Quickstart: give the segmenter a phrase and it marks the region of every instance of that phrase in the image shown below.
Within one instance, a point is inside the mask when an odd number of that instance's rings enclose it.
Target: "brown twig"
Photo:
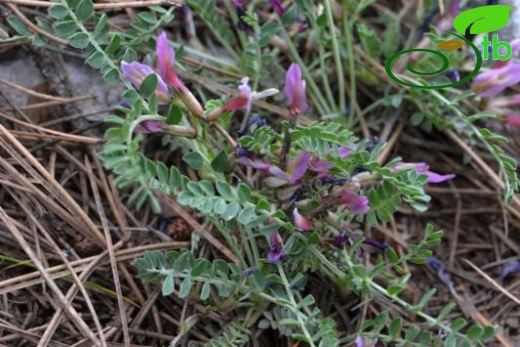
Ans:
[[[69,222],[77,226],[79,230],[85,231],[85,236],[91,239],[100,246],[104,247],[104,239],[102,235],[90,219],[71,196],[26,148],[0,123],[0,136],[4,149],[8,151],[33,177],[38,179],[60,202],[64,204],[70,212],[68,215]],[[2,139],[6,139],[14,146],[12,147]],[[34,190],[40,192],[36,187]],[[42,198],[48,198],[46,195]],[[53,204],[58,208],[57,204]]]
[[[457,145],[466,153],[471,156],[471,157],[484,173],[489,176],[496,185],[502,189],[504,189],[505,185],[503,181],[484,161],[478,154],[459,137],[456,133],[451,130],[445,130],[445,134]],[[518,218],[520,218],[520,198],[516,195],[514,195],[512,200],[513,204],[511,206],[507,206],[508,211],[513,215]]]
[[[108,251],[114,281],[114,285],[116,290],[119,309],[125,345],[130,345],[130,338],[128,328],[128,320],[126,315],[122,292],[117,265],[112,238],[108,225],[107,219],[103,208],[96,180],[89,161],[87,157],[85,157],[84,163],[86,167],[98,213],[101,220],[106,241],[106,247]]]
[[[99,332],[101,344],[106,347],[106,344],[99,319],[95,309],[83,283],[86,278],[85,276],[86,272],[81,273],[83,278],[80,277],[74,272],[70,263],[63,254],[63,253],[52,237],[34,215],[27,205],[18,197],[12,191],[8,190],[8,191],[12,197],[24,211],[31,222],[35,225],[52,247],[57,255],[58,255],[69,271],[73,279],[73,286],[69,289],[69,293],[65,296],[65,300],[71,304],[75,295],[69,295],[70,292],[76,293],[78,289],[81,293],[90,312],[92,318]],[[52,333],[44,334],[38,343],[38,347],[46,347],[52,337]],[[56,311],[56,316],[61,317],[63,310],[61,307]],[[54,326],[54,327],[58,327],[59,319]],[[38,240],[38,235],[35,235],[35,239]],[[46,333],[51,331],[47,328]]]
[[[70,100],[66,98],[56,97],[41,93],[36,92],[30,89],[4,79],[0,79],[0,83],[8,86],[14,89],[24,93],[41,99],[48,100],[63,102],[70,102]]]
[[[0,205],[0,219],[7,227],[20,246],[31,260],[42,276],[52,292],[56,297],[59,304],[83,335],[91,340],[95,346],[102,347],[101,343],[93,333],[74,307],[69,304],[58,286],[48,273],[45,267],[44,268],[37,256],[31,248],[23,235],[13,223],[10,217],[6,213]]]

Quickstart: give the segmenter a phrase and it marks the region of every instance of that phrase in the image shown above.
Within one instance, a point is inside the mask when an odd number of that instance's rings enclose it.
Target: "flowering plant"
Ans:
[[[242,78],[237,94],[226,101],[210,101],[201,108],[189,90],[176,78],[177,88],[165,77],[165,70],[176,76],[171,51],[164,48],[165,35],[161,34],[157,43],[158,77],[150,88],[156,92],[147,97],[179,104],[185,116],[184,123],[173,130],[166,116],[143,116],[127,112],[133,128],[144,121],[148,130],[194,139],[182,141],[190,151],[183,158],[189,166],[199,172],[202,180],[195,182],[182,175],[176,167],[168,169],[160,162],[149,178],[150,186],[167,194],[176,193],[178,202],[197,210],[222,228],[236,228],[245,240],[253,238],[258,242],[239,244],[225,236],[233,250],[233,267],[245,282],[233,284],[227,293],[250,291],[275,304],[288,299],[287,308],[294,310],[298,304],[291,288],[303,285],[305,276],[296,276],[288,269],[307,268],[309,260],[329,280],[343,287],[354,276],[366,276],[356,272],[339,275],[348,268],[361,270],[359,262],[365,253],[385,255],[396,266],[400,262],[392,248],[380,240],[364,236],[357,224],[364,219],[370,226],[389,220],[402,200],[423,211],[429,199],[422,187],[427,183],[438,183],[455,178],[454,174],[442,175],[430,171],[425,163],[406,163],[397,158],[383,167],[375,159],[385,145],[373,139],[361,141],[337,123],[325,122],[311,123],[305,126],[298,124],[298,119],[309,110],[305,82],[299,64],[291,64],[286,71],[283,89],[287,103],[287,117],[279,133],[263,119],[256,115],[246,122],[244,128],[235,130],[237,137],[231,136],[221,120],[240,110],[250,112],[255,101],[278,93],[278,88],[270,88],[262,92],[251,92],[247,77]],[[143,277],[156,276],[164,280],[163,295],[174,292],[173,278],[183,272],[180,268],[172,272],[155,270],[150,253],[135,262]],[[305,316],[299,325],[303,332],[302,339],[313,344],[313,335],[321,331],[332,341],[338,341],[330,329],[330,321]],[[139,89],[154,73],[153,69],[134,62],[122,62],[123,75]],[[410,261],[422,264],[431,252],[423,249],[424,245],[435,245],[443,234],[429,229],[423,245],[419,245],[414,254],[408,255]],[[161,264],[175,264],[190,253],[171,253],[164,259],[158,254]],[[370,282],[364,283],[360,277],[345,288],[370,292]],[[216,133],[219,150],[215,151],[205,140],[212,128]],[[193,277],[185,277],[180,295],[191,293]],[[235,170],[242,183],[235,187],[229,183],[229,172]],[[190,256],[187,266],[197,268],[200,261]],[[106,164],[111,166],[110,151],[104,150]],[[138,99],[132,109],[142,109],[144,101]],[[370,275],[374,278],[383,274],[382,269]],[[142,139],[138,136],[128,138],[129,143]],[[338,266],[338,261],[347,261],[346,267]],[[206,293],[200,293],[200,300],[207,300]],[[285,292],[279,292],[275,283],[284,288]],[[192,131],[178,131],[181,126]],[[246,246],[246,255],[239,250]],[[164,83],[170,92],[165,93]],[[244,299],[237,299],[236,305]]]
[[[386,161],[385,142],[374,138],[358,138],[344,118],[350,113],[349,122],[354,120],[356,70],[353,63],[352,26],[345,22],[347,54],[341,54],[331,2],[325,1],[318,12],[309,0],[289,4],[269,0],[276,25],[261,24],[258,17],[248,12],[244,1],[230,1],[230,12],[243,48],[239,58],[227,31],[217,19],[213,2],[187,1],[191,8],[209,25],[224,49],[242,65],[238,76],[234,65],[206,54],[200,56],[224,66],[234,88],[212,83],[204,70],[200,75],[187,72],[180,63],[181,49],[175,50],[164,31],[156,39],[148,36],[160,27],[149,28],[145,36],[155,43],[155,53],[149,52],[156,64],[142,64],[135,53],[112,56],[112,42],[102,48],[76,15],[76,9],[63,0],[62,6],[78,27],[92,50],[89,61],[104,71],[105,78],[122,75],[127,91],[122,95],[126,105],[105,120],[113,126],[106,133],[107,141],[100,155],[106,167],[117,174],[115,184],[121,189],[130,188],[129,203],[138,210],[146,206],[158,214],[165,205],[186,213],[182,206],[205,221],[194,233],[213,246],[215,255],[207,259],[194,252],[200,241],[193,237],[193,248],[167,252],[147,252],[133,262],[140,278],[160,284],[164,296],[172,295],[201,304],[205,311],[193,314],[182,322],[173,346],[190,333],[198,321],[215,312],[234,311],[229,326],[207,344],[231,346],[247,344],[252,324],[263,330],[271,329],[309,346],[375,346],[378,341],[414,346],[479,345],[494,334],[494,328],[475,325],[462,332],[460,321],[445,323],[453,307],[447,304],[435,318],[424,310],[435,292],[429,290],[413,305],[402,294],[409,279],[408,266],[429,264],[445,282],[448,277],[429,249],[440,244],[443,233],[428,224],[421,240],[398,253],[394,244],[371,230],[392,220],[399,208],[406,205],[418,212],[426,211],[431,200],[424,187],[456,179],[454,173],[437,174],[426,162],[408,162],[399,157]],[[416,324],[402,330],[402,316],[384,311],[367,320],[356,330],[339,328],[337,322],[325,315],[316,297],[320,295],[310,283],[314,279],[335,287],[340,295],[384,297],[425,321],[428,326],[421,330]],[[332,48],[339,97],[336,104],[326,73],[322,91],[295,47],[290,34],[296,36],[308,29],[303,21],[319,33]],[[283,73],[264,73],[270,58],[262,49],[271,41],[292,54],[290,61],[282,60]],[[142,144],[152,136],[159,136],[168,153],[162,162],[148,158]],[[441,94],[418,95],[412,102],[424,98],[424,105],[431,105],[432,95],[450,111],[459,104],[447,101]],[[376,101],[372,108],[382,105],[400,106],[403,96],[397,93]],[[348,55],[351,107],[347,105],[343,58]],[[354,19],[368,6],[366,2],[350,2],[345,8],[352,9]],[[217,85],[222,98],[210,99],[200,88],[213,89]],[[319,66],[326,72],[325,55],[321,46]],[[430,330],[443,331],[443,336],[434,335]],[[489,146],[490,139],[479,133]],[[472,122],[461,115],[466,125]],[[508,172],[515,170],[509,161]],[[267,89],[257,91],[259,84]]]

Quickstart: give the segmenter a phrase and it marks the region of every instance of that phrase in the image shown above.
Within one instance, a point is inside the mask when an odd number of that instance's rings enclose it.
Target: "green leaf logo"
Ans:
[[[454,28],[463,35],[465,35],[467,28],[471,26],[470,31],[471,34],[479,34],[486,33],[498,30],[507,25],[510,17],[510,11],[515,8],[511,6],[499,5],[491,5],[489,6],[484,6],[475,8],[461,13],[454,20]]]

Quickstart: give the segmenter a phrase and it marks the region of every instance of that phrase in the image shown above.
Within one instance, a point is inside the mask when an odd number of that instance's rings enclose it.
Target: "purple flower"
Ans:
[[[245,126],[243,130],[237,132],[238,136],[241,137],[245,136],[251,133],[251,128],[252,126],[256,125],[255,129],[252,132],[253,133],[260,128],[267,125],[265,118],[260,118],[258,114],[254,114]]]
[[[520,82],[520,64],[514,63],[511,63],[499,68],[480,73],[474,78],[471,89],[481,97],[491,97],[495,96],[503,91],[507,88],[517,84]]]
[[[429,171],[429,166],[425,163],[400,163],[391,168],[393,173],[397,173],[401,170],[411,168],[415,169],[419,173],[428,175],[428,183],[438,183],[453,179],[457,176],[454,174],[443,175],[435,173],[436,172]]]
[[[510,261],[504,264],[503,270],[501,275],[500,278],[502,281],[509,275],[520,271],[520,260],[513,260],[515,261]]]
[[[460,81],[460,74],[458,70],[455,70],[454,69],[446,71],[446,75],[452,82],[456,82]]]
[[[237,146],[235,149],[235,156],[238,158],[245,157],[249,158],[253,157],[254,153],[251,151],[247,149],[240,146]]]
[[[320,160],[319,158],[315,157],[314,156],[309,166],[309,170],[319,173],[318,177],[320,177],[328,174],[329,169],[333,167],[333,164],[329,162],[324,160]],[[338,153],[340,158],[345,158],[353,152],[353,150],[343,147],[339,147],[338,149]],[[332,151],[331,149],[331,153],[332,155]]]
[[[273,7],[277,14],[281,17],[285,14],[285,10],[280,1],[281,0],[269,0],[270,3]]]
[[[289,111],[293,114],[297,114],[305,112],[308,108],[306,97],[306,84],[302,77],[300,66],[294,63],[288,69],[286,74],[284,92],[290,104]]]
[[[242,17],[246,14],[245,13],[243,5],[241,1],[235,1],[232,1],[234,8],[238,18],[236,25],[238,29],[243,31],[249,36],[253,35],[254,31],[253,27],[244,21]]]
[[[430,171],[428,165],[424,163],[417,163],[417,165],[416,169],[418,173],[428,175],[428,182],[431,183],[438,183],[450,180],[456,177],[456,175],[454,174],[443,175]]]
[[[389,244],[388,246],[387,244],[376,240],[372,238],[364,238],[364,239],[362,242],[363,244],[368,245],[377,249],[380,251],[384,251],[389,248]]]
[[[426,259],[426,264],[430,266],[436,271],[437,275],[445,285],[449,288],[451,292],[454,296],[458,297],[458,293],[456,291],[448,273],[447,274],[440,260],[435,257],[429,257],[427,258]]]
[[[268,259],[271,263],[275,263],[281,260],[283,261],[285,257],[283,254],[283,248],[281,242],[281,238],[278,232],[274,232],[276,233],[271,234],[270,239],[271,248],[269,252],[268,253]]]
[[[263,170],[268,171],[271,166],[271,164],[259,161],[254,161],[247,157],[241,157],[236,160],[237,163],[254,168],[259,170]]]
[[[303,177],[307,170],[309,162],[311,158],[311,154],[307,152],[301,152],[297,157],[293,159],[288,163],[286,172],[282,171],[279,167],[273,165],[267,171],[273,176],[265,178],[264,182],[267,186],[274,187],[280,187],[286,185],[294,185]]]
[[[167,127],[167,125],[163,123],[156,121],[144,121],[138,124],[140,125],[136,128],[136,132],[143,133],[157,133],[164,132]]]
[[[511,63],[511,58],[510,58],[506,60],[495,60],[493,63],[493,69],[496,69],[504,67],[509,64]],[[511,55],[511,56],[515,56],[520,48],[520,39],[516,39],[512,41],[511,40],[510,45],[512,50]],[[505,55],[507,53],[504,51],[505,47],[499,47],[499,52],[501,55]],[[489,56],[492,52],[493,48],[490,44],[489,49]]]
[[[129,62],[121,61],[121,68],[123,77],[134,85],[138,89],[139,89],[144,79],[149,75],[155,72],[150,66],[136,62]],[[171,97],[169,94],[168,88],[166,84],[158,74],[157,79],[158,81],[156,91],[159,103],[164,104],[171,102]]]
[[[156,121],[146,120],[139,123],[135,129],[135,133],[165,133],[180,136],[191,138],[195,138],[197,134],[194,128],[188,126],[178,125],[170,125]]]
[[[348,238],[345,231],[341,231],[334,239],[323,240],[326,242],[324,243],[330,244],[338,248],[344,248],[347,242]]]
[[[295,220],[295,225],[299,230],[304,231],[308,231],[312,230],[313,226],[313,222],[308,219],[304,217],[299,213],[297,208],[294,208],[293,212],[294,222]]]
[[[241,275],[241,279],[243,280],[248,277],[254,274],[257,270],[258,269],[253,268],[249,268],[245,270],[244,270]]]
[[[286,185],[295,185],[304,175],[306,173],[311,156],[308,152],[301,152],[297,157],[293,159],[288,163],[286,172],[283,171],[277,166],[264,162],[252,160],[246,157],[241,157],[236,160],[237,163],[255,168],[255,169],[264,170],[270,177],[265,178],[264,182],[267,186],[277,188]]]
[[[158,83],[156,92],[160,103],[167,103],[172,100],[172,96],[179,97],[187,109],[196,116],[200,116],[203,111],[202,107],[198,101],[179,79],[174,69],[175,59],[175,51],[169,44],[165,33],[162,32],[157,39],[156,51],[157,61]],[[142,82],[147,75],[155,72],[150,66],[136,62],[129,63],[122,61],[121,66],[123,77],[130,81],[138,89]],[[171,96],[170,92],[174,93]]]
[[[170,85],[177,89],[185,88],[183,84],[179,79],[176,73],[174,68],[175,60],[175,52],[173,48],[169,45],[166,34],[165,32],[162,32],[157,39],[156,52],[157,66],[159,73],[164,80]]]
[[[375,347],[376,343],[376,341],[367,339],[360,336],[357,336],[355,340],[355,347]],[[368,345],[366,344],[367,342],[368,344]]]
[[[343,190],[338,203],[341,205],[346,205],[353,213],[358,214],[364,214],[370,210],[368,203],[368,198],[364,196],[361,196],[347,190]]]

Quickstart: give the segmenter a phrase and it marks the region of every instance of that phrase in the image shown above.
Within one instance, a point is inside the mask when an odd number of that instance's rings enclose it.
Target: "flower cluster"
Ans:
[[[256,154],[246,149],[239,147],[235,149],[236,163],[260,171],[263,176],[261,181],[265,187],[275,190],[277,196],[291,212],[295,228],[303,232],[315,231],[326,228],[326,223],[321,216],[325,213],[336,215],[331,210],[353,216],[367,214],[370,210],[368,198],[360,190],[359,176],[366,170],[355,170],[350,178],[334,177],[334,162],[319,157],[303,149],[291,148],[290,133],[286,133],[281,153],[275,153],[274,157]],[[306,97],[306,86],[300,67],[296,64],[292,64],[287,71],[285,80],[284,93],[289,104],[288,109],[289,120],[295,121],[296,117],[309,109]],[[430,171],[427,163],[398,163],[391,168],[391,173],[398,174],[404,170],[414,170],[418,173],[428,175],[428,183],[439,183],[455,178],[454,174],[443,175]],[[271,249],[267,258],[273,263],[283,259],[283,248],[281,235],[277,232],[271,235],[270,239]],[[313,209],[309,207],[310,200],[306,193],[319,182],[329,188],[320,190],[318,198],[319,207]],[[327,243],[339,247],[344,247],[349,238],[356,238],[362,236],[353,234],[347,237],[345,232],[341,232],[334,240],[323,240]],[[347,159],[354,151],[356,146],[353,142],[337,149],[336,154],[339,159]],[[363,244],[379,251],[383,251],[389,246],[374,239],[365,238]],[[259,117],[253,117],[241,134],[249,133],[250,127],[256,124],[258,129],[260,121]],[[243,102],[239,102],[240,96],[221,107],[230,107],[229,104],[240,104],[240,107],[246,107],[245,96]],[[248,95],[249,91],[244,91],[243,96]]]
[[[194,116],[202,118],[210,122],[214,121],[226,114],[233,111],[240,110],[250,111],[252,102],[278,93],[277,89],[271,88],[261,92],[253,92],[248,85],[249,81],[248,77],[243,78],[238,88],[239,94],[222,105],[203,115],[204,111],[201,105],[195,97],[179,78],[174,68],[175,60],[175,52],[168,42],[166,33],[162,32],[157,39],[156,52],[156,68],[135,61],[131,62],[122,61],[121,66],[123,77],[133,84],[135,88],[139,89],[147,77],[152,74],[157,74],[157,86],[155,92],[159,105],[174,103]],[[150,133],[164,132],[187,137],[195,137],[196,133],[193,127],[174,125],[168,125],[158,120],[142,119],[136,131]]]
[[[202,107],[194,96],[178,77],[174,68],[175,60],[175,50],[169,45],[166,34],[162,32],[157,39],[156,52],[156,68],[155,70],[150,66],[136,62],[122,62],[121,67],[124,78],[128,80],[138,89],[146,77],[153,73],[158,73],[158,81],[156,93],[159,101],[164,104],[177,101],[178,98],[182,102],[181,106],[183,106],[193,114],[197,116],[201,116],[203,112]]]

